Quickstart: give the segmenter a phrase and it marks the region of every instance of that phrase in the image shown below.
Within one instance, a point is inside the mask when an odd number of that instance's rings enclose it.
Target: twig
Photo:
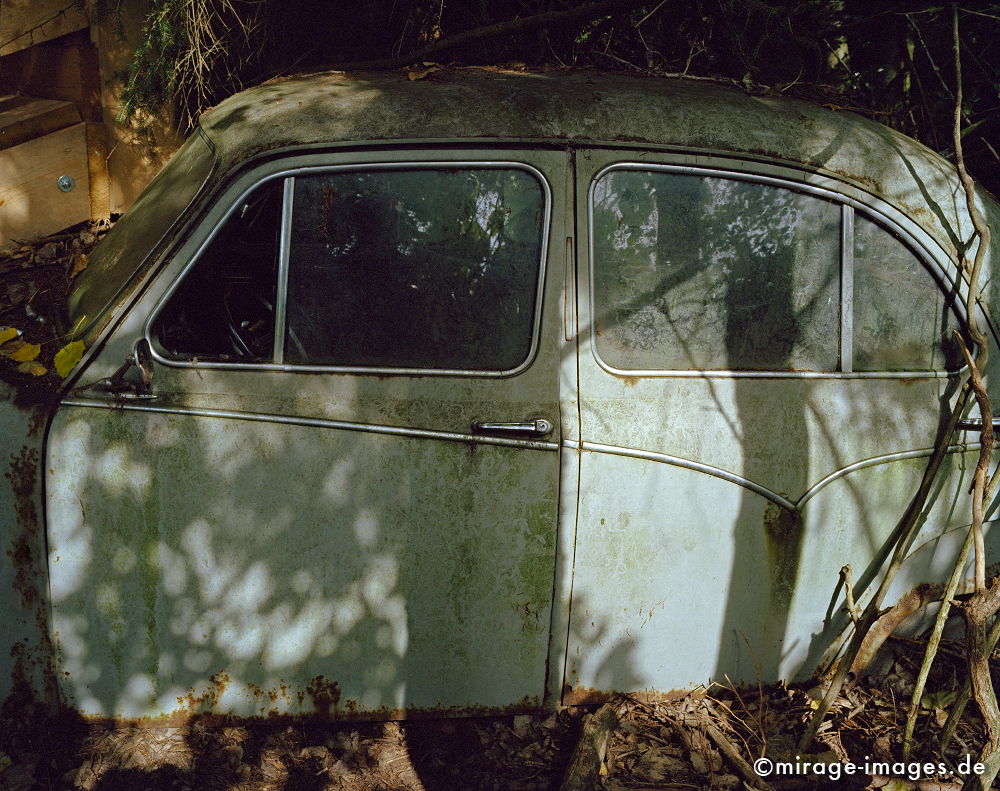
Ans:
[[[597,54],[615,61],[621,64],[644,74],[650,75],[655,73],[646,68],[638,66],[609,52],[598,51]]]
[[[661,0],[661,2],[654,7],[652,11],[647,14],[639,21],[633,27],[637,28],[640,26],[655,14],[662,6],[666,4],[667,0]]]
[[[974,473],[971,533],[975,549],[974,564],[974,577],[976,592],[985,591],[985,550],[983,530],[983,515],[986,480],[993,444],[992,414],[989,397],[979,369],[978,360],[974,360],[959,332],[955,331],[956,338],[970,371],[970,379],[982,419],[980,456]],[[983,351],[987,348],[984,338]],[[977,357],[986,355],[984,351]]]
[[[969,382],[965,382],[950,414],[936,440],[933,452],[924,471],[919,487],[908,509],[901,519],[895,531],[896,537],[892,557],[879,586],[859,618],[859,622],[844,654],[841,658],[828,688],[799,743],[799,751],[805,751],[814,739],[820,726],[847,679],[852,665],[862,647],[866,634],[878,617],[881,603],[905,558],[907,550],[920,524],[919,519],[948,449],[958,421],[965,408],[970,390]]]
[[[851,565],[847,564],[842,567],[840,571],[840,577],[845,589],[845,606],[853,623],[857,628],[859,621],[859,617],[853,594],[852,569]]]
[[[755,772],[753,768],[742,756],[737,749],[705,715],[699,715],[698,720],[707,734],[744,780],[748,784],[763,791],[772,791],[771,787]]]
[[[998,154],[996,150],[990,143],[986,138],[982,138],[982,141],[990,151],[997,160],[1000,161],[1000,154]]]
[[[970,275],[966,311],[970,334],[978,347],[975,361],[959,336],[960,345],[970,369],[970,379],[980,410],[982,420],[980,457],[975,471],[973,501],[973,542],[975,549],[975,572],[976,592],[961,610],[966,620],[966,650],[972,693],[984,721],[987,738],[981,752],[981,762],[987,766],[986,774],[967,779],[966,788],[986,790],[991,787],[1000,767],[1000,712],[990,670],[986,624],[1000,609],[1000,576],[987,589],[985,578],[985,550],[982,525],[987,472],[993,445],[992,416],[989,397],[980,373],[988,358],[988,341],[979,328],[974,311],[978,287],[978,280],[986,250],[989,246],[991,234],[976,205],[974,184],[965,167],[961,136],[962,92],[961,52],[957,3],[952,3],[953,47],[956,81],[953,133],[957,171],[965,193],[966,207],[979,241]]]
[[[971,696],[971,679],[966,677],[964,684],[950,710],[941,734],[940,745],[941,753],[945,751],[954,736],[958,724],[962,717],[965,708]],[[985,646],[987,655],[991,655],[993,650],[1000,639],[1000,620],[996,620],[988,635]]]
[[[913,735],[923,693],[932,663],[937,653],[943,631],[950,609],[950,603],[956,591],[964,570],[966,561],[973,542],[973,532],[970,528],[956,561],[944,592],[931,634],[928,640],[921,666],[915,683],[903,736],[903,760],[908,762],[911,752]]]
[[[942,600],[946,592],[946,586],[942,584],[923,583],[908,591],[887,611],[881,615],[868,631],[860,649],[851,666],[851,672],[856,676],[861,675],[875,657],[880,648],[902,622],[919,610],[931,603]]]

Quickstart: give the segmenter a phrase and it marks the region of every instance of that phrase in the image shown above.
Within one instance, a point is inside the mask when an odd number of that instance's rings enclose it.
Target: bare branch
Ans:
[[[951,601],[955,594],[962,576],[971,546],[974,532],[970,529],[953,567],[952,572],[941,598],[941,605],[936,616],[912,694],[903,736],[903,760],[908,761],[911,752],[913,736],[923,694],[930,671],[940,643],[944,627],[950,611]]]

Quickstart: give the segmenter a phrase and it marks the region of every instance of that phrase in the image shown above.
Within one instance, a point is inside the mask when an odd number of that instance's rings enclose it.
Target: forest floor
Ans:
[[[581,707],[503,717],[352,723],[306,719],[248,720],[224,723],[193,719],[179,726],[141,726],[134,723],[98,724],[84,722],[71,713],[50,714],[34,703],[9,700],[0,713],[0,788],[16,791],[55,789],[86,791],[508,791],[628,791],[720,789],[867,789],[957,791],[981,748],[984,728],[974,705],[969,705],[950,746],[942,753],[938,746],[945,707],[954,697],[963,677],[958,645],[946,641],[924,698],[909,763],[901,760],[903,724],[921,652],[919,641],[895,641],[887,672],[844,689],[814,744],[804,753],[795,748],[822,693],[822,687],[772,685],[737,691],[723,686],[697,690],[677,700],[655,702],[628,695],[617,696],[593,715]],[[592,727],[603,716],[605,731]],[[765,776],[759,781],[753,775],[754,766]],[[579,749],[591,738],[593,750]]]

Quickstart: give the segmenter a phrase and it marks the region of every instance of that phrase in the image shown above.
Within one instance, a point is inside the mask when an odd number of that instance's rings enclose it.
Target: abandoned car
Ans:
[[[99,247],[74,283],[65,319],[87,346],[54,405],[28,409],[6,389],[2,433],[9,485],[0,494],[4,533],[4,673],[91,716],[128,718],[214,711],[243,716],[319,711],[337,717],[391,718],[418,713],[512,711],[600,700],[615,691],[669,692],[728,677],[735,683],[809,676],[836,650],[845,621],[837,573],[850,563],[859,601],[871,594],[886,552],[966,373],[954,331],[965,332],[968,280],[959,263],[973,234],[954,166],[914,141],[857,115],[701,82],[581,73],[541,74],[455,69],[413,81],[397,74],[325,73],[273,81],[216,106]],[[977,428],[966,420],[955,435],[894,595],[947,572],[970,520],[967,487],[980,448]],[[1000,292],[985,270],[976,311],[990,334]],[[980,209],[1000,228],[1000,207],[981,191]]]

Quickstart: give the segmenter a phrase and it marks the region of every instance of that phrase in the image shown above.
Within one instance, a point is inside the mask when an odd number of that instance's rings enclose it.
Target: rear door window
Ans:
[[[873,221],[858,215],[854,222],[853,366],[855,371],[904,371],[957,370],[963,364],[962,355],[953,333],[960,325],[951,307],[952,300],[914,253],[899,239]]]
[[[621,371],[690,371],[854,373],[956,371],[963,363],[952,333],[962,326],[955,312],[954,292],[898,236],[859,209],[835,200],[835,195],[744,175],[704,175],[670,166],[620,165],[599,174],[591,187],[594,352],[609,369]]]
[[[599,357],[619,369],[832,370],[837,365],[840,207],[829,201],[769,185],[730,179],[661,172],[622,170],[609,172],[594,189],[596,344]]]

